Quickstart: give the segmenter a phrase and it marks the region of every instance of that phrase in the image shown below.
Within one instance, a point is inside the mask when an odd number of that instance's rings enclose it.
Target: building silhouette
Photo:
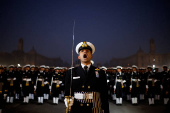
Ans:
[[[8,65],[12,64],[16,65],[19,64],[23,65],[28,64],[39,66],[40,65],[57,66],[70,66],[67,62],[63,62],[63,61],[60,57],[56,58],[49,58],[45,56],[41,55],[37,53],[34,47],[32,47],[32,49],[28,52],[24,52],[23,49],[23,40],[21,37],[19,40],[18,46],[18,50],[17,50],[12,51],[12,53],[2,52],[0,52],[0,64],[3,65]]]
[[[130,56],[125,58],[112,58],[108,64],[107,65],[107,66],[112,67],[118,66],[119,65],[125,67],[131,67],[133,65],[137,65],[139,67],[147,67],[148,65],[155,66],[160,68],[164,65],[166,65],[170,67],[170,53],[166,53],[162,54],[156,53],[155,48],[155,46],[154,39],[150,39],[150,52],[148,53],[144,52],[141,48],[141,46],[139,49],[136,54]]]

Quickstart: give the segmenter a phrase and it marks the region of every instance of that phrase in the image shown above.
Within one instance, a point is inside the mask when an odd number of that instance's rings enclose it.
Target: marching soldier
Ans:
[[[56,105],[58,104],[60,89],[60,84],[63,82],[60,81],[61,79],[60,80],[61,76],[59,72],[60,67],[59,69],[59,67],[55,67],[55,69],[54,67],[55,73],[53,73],[51,81],[51,88],[53,95],[53,104],[57,104]]]
[[[37,76],[35,90],[36,88],[36,92],[38,99],[38,104],[43,104],[43,98],[44,94],[43,96],[44,92],[44,78],[45,74],[44,69],[45,71],[45,65],[41,65],[40,68],[40,69]]]
[[[155,76],[155,90],[156,88],[155,93],[155,100],[160,100],[161,91],[162,87],[162,78],[160,73],[159,72],[159,68],[157,67],[156,66],[154,74]]]
[[[29,99],[30,85],[32,84],[31,79],[30,65],[31,64],[28,64],[23,67],[25,67],[25,71],[23,71],[22,81],[22,85],[23,99],[23,104],[28,104],[29,103]]]
[[[163,72],[161,72],[162,78],[163,92],[164,104],[166,105],[169,100],[169,93],[170,95],[169,91],[170,87],[169,81],[170,83],[170,78],[167,71],[169,71],[166,69],[168,69],[166,65],[164,65],[163,68]]]
[[[22,67],[19,65],[17,68],[16,72],[15,70],[16,80],[16,89],[15,87],[16,91],[15,98],[17,101],[20,97],[21,91],[20,83],[21,85],[22,79]]]
[[[3,68],[4,67],[0,66],[0,113],[2,113],[2,111],[4,103],[4,94],[5,90],[6,80],[5,73],[3,72]]]
[[[124,87],[124,83],[126,82],[124,73],[121,71],[122,67],[120,66],[115,67],[117,68],[116,78],[116,82],[114,88],[116,88],[116,92],[115,90],[116,96],[116,103],[117,105],[121,105],[122,103],[122,91]]]
[[[14,94],[15,96],[14,92],[15,88],[15,83],[16,79],[15,74],[13,69],[14,67],[14,65],[10,65],[9,67],[9,71],[7,73],[7,85],[8,91],[7,98],[6,102],[9,103],[13,103],[14,99]]]
[[[111,74],[110,87],[111,88],[110,91],[112,96],[112,100],[116,100],[116,96],[114,88],[116,77],[116,68],[114,67],[113,66]]]
[[[152,71],[152,67],[150,66],[148,66],[148,72],[146,73],[147,77],[147,83],[148,95],[149,105],[154,105],[154,101],[155,91],[155,80],[154,82],[155,78],[155,77]]]
[[[108,94],[107,90],[107,86],[106,75],[104,71],[92,66],[90,61],[92,58],[92,54],[94,53],[95,49],[94,45],[92,43],[88,42],[80,42],[76,47],[76,51],[78,55],[78,59],[80,59],[81,63],[81,65],[77,67],[71,69],[66,73],[65,86],[65,103],[68,111],[71,107],[71,113],[109,113]],[[72,81],[71,83],[69,82]],[[71,84],[71,88],[70,86]]]
[[[145,98],[146,90],[147,80],[147,76],[145,72],[145,68],[141,68],[140,79],[141,80],[140,85],[140,100],[144,100]]]
[[[30,99],[34,100],[34,86],[36,82],[36,79],[37,75],[36,77],[37,73],[35,71],[35,65],[31,65],[30,68],[31,68],[30,73],[31,71],[31,77],[32,83],[30,85],[29,100]]]
[[[130,88],[131,82],[131,67],[127,67],[126,80],[126,89],[125,89],[127,96],[127,100],[131,100],[131,92]]]
[[[45,69],[44,82],[44,99],[47,100],[49,99],[49,95],[50,89],[49,90],[50,86],[51,76],[49,70],[49,66],[46,66]]]
[[[138,104],[138,98],[137,97],[139,93],[139,85],[140,77],[138,71],[137,73],[137,69],[138,69],[136,65],[133,65],[132,68],[133,71],[131,75],[132,75],[131,78],[131,86],[129,87],[133,88],[131,90],[132,104],[134,105]]]
[[[64,96],[64,94],[65,84],[64,86],[65,80],[65,75],[64,68],[65,67],[61,68],[61,74],[60,72],[61,76],[61,80],[62,82],[60,86],[61,92],[61,98],[65,97]]]

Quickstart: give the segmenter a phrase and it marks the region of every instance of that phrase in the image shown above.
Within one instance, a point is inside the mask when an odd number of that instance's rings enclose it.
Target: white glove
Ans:
[[[164,86],[160,85],[160,88],[163,89],[163,87]]]
[[[13,80],[16,80],[16,78],[13,78]]]
[[[127,82],[125,81],[127,80],[123,80],[123,83]]]
[[[70,98],[70,100],[69,106],[71,107],[73,105],[74,101],[74,97]],[[67,101],[69,98],[65,98],[64,101],[67,108],[68,106],[68,105]]]
[[[132,88],[132,85],[130,85],[130,88]]]
[[[36,86],[34,86],[35,91],[36,90]]]
[[[114,84],[114,89],[116,89],[116,86]]]
[[[49,86],[50,91],[51,90],[51,86]]]
[[[21,89],[22,88],[22,84],[20,84]]]
[[[141,81],[139,78],[138,81]]]
[[[146,85],[147,90],[148,89],[148,85]]]
[[[154,81],[155,82],[157,82],[156,78]]]

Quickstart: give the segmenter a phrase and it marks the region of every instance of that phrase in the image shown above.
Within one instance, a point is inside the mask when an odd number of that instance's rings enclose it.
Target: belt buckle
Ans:
[[[85,92],[84,95],[84,99],[88,99],[88,92]]]

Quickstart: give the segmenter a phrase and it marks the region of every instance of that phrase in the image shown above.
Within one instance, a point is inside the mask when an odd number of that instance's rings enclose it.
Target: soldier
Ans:
[[[38,104],[43,104],[43,98],[44,94],[43,96],[44,92],[44,78],[45,74],[44,69],[45,71],[45,65],[41,65],[40,68],[40,69],[37,76],[36,83],[35,87],[37,96],[38,98]]]
[[[114,67],[112,67],[111,77],[110,84],[110,89],[111,87],[110,91],[112,96],[112,100],[116,100],[116,96],[114,88],[116,77],[116,68]]]
[[[166,105],[169,100],[169,92],[170,86],[169,81],[170,83],[170,78],[167,71],[169,71],[166,69],[168,69],[166,65],[163,66],[163,71],[161,72],[162,78],[163,92],[164,104]]]
[[[64,94],[65,84],[64,86],[65,80],[65,75],[64,68],[65,67],[61,68],[61,74],[60,72],[61,78],[61,80],[62,82],[60,86],[61,92],[61,98],[64,98]]]
[[[157,67],[156,66],[154,74],[155,76],[155,90],[156,88],[155,93],[155,100],[160,100],[161,91],[162,85],[162,78],[160,73],[159,72],[159,68]]]
[[[147,76],[145,70],[145,68],[141,68],[140,79],[141,80],[140,85],[140,100],[144,100],[145,98],[146,90],[147,80]]]
[[[4,71],[3,73],[3,68],[1,64],[0,69],[0,113],[2,113],[2,111],[4,103],[4,96],[6,81],[6,77]]]
[[[30,65],[31,64],[28,64],[23,67],[25,67],[25,71],[23,71],[22,81],[22,85],[23,99],[23,104],[28,104],[29,103],[29,99],[30,85],[32,84],[31,79]]]
[[[46,66],[45,69],[44,83],[44,99],[47,100],[49,99],[49,95],[50,89],[49,90],[51,81],[51,76],[49,70],[49,66]]]
[[[65,86],[65,103],[68,108],[67,111],[71,106],[71,113],[94,113],[92,112],[99,113],[109,113],[108,95],[107,88],[107,84],[106,75],[104,71],[92,66],[90,61],[92,58],[92,54],[94,53],[95,49],[94,45],[92,43],[88,42],[80,42],[76,47],[76,51],[78,55],[78,59],[80,59],[81,63],[81,65],[75,68],[73,68],[66,73]],[[70,83],[70,80],[73,81]],[[69,85],[72,84],[72,87]],[[71,77],[72,74],[72,79]]]
[[[154,105],[154,101],[155,91],[155,81],[154,83],[155,77],[152,71],[152,67],[150,66],[148,66],[147,70],[148,68],[148,72],[146,73],[147,77],[147,84],[146,88],[148,89],[148,95],[149,105]]]
[[[17,77],[17,83],[16,90],[15,99],[18,99],[16,100],[20,99],[21,94],[21,90],[22,78],[23,73],[22,70],[22,66],[19,65],[17,68],[17,75],[16,73]]]
[[[9,67],[9,71],[7,73],[7,89],[8,87],[7,101],[5,102],[9,103],[13,103],[14,99],[14,94],[15,96],[14,92],[15,88],[15,81],[16,79],[15,74],[13,68],[14,70],[14,65],[10,65]]]
[[[131,100],[131,92],[130,88],[131,82],[131,73],[132,75],[131,70],[132,68],[131,67],[127,67],[126,80],[126,87],[125,91],[126,89],[127,99],[128,101]]]
[[[138,103],[138,98],[137,97],[139,93],[139,85],[140,77],[138,72],[137,71],[138,67],[135,65],[133,65],[132,68],[133,71],[131,75],[131,86],[129,87],[133,88],[131,90],[132,104],[135,105],[139,104]]]
[[[122,70],[122,67],[120,66],[115,67],[117,68],[116,78],[116,82],[114,88],[116,89],[115,94],[116,92],[116,103],[117,105],[121,105],[122,103],[122,91],[124,87],[124,84],[122,84],[126,82],[124,73],[120,70]]]
[[[32,65],[30,66],[31,70],[30,69],[32,83],[30,85],[29,100],[30,99],[34,100],[34,88],[36,81],[36,79],[37,75],[36,77],[37,73],[35,71],[35,65]]]

